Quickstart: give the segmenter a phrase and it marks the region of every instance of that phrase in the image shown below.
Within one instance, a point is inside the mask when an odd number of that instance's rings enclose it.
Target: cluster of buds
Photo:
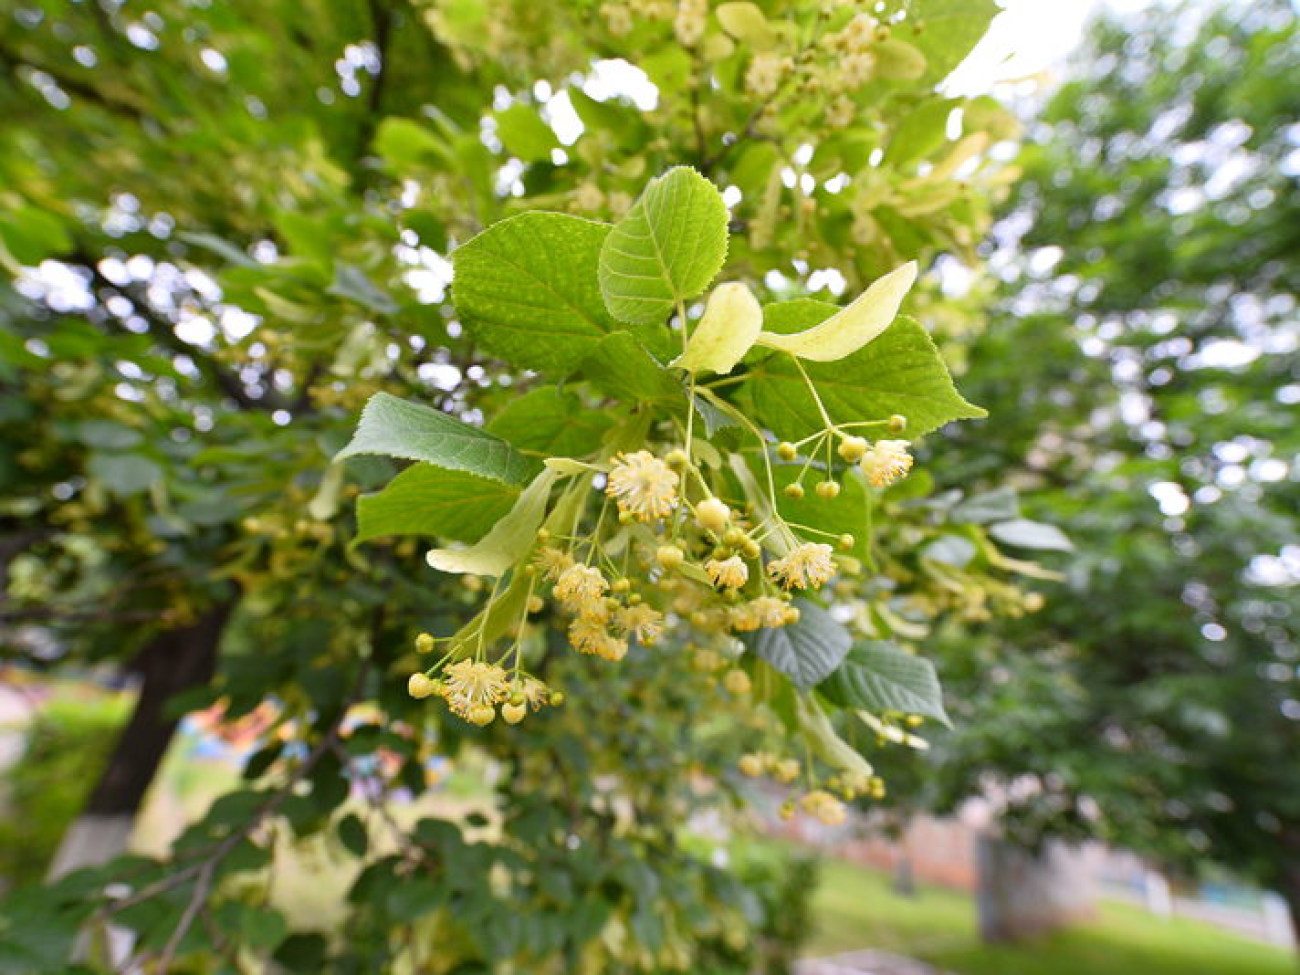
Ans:
[[[438,697],[444,700],[452,713],[477,726],[485,726],[493,722],[499,709],[502,718],[509,724],[519,724],[530,710],[536,711],[543,706],[560,706],[564,700],[563,693],[550,688],[543,682],[522,672],[511,673],[499,664],[468,657],[450,662],[443,661],[430,670],[412,674],[408,681],[408,693],[415,699]],[[422,633],[416,639],[416,652],[427,653],[438,643],[430,634]],[[439,676],[430,676],[435,671]]]
[[[825,445],[828,472],[826,478],[817,483],[814,489],[818,497],[824,500],[832,500],[839,496],[842,487],[831,474],[830,440],[838,439],[835,452],[844,463],[857,466],[868,483],[875,488],[886,488],[907,476],[914,464],[906,440],[880,439],[873,442],[859,436],[848,434],[838,427],[821,431],[806,439],[808,460],[799,478],[785,486],[783,493],[794,501],[806,497],[803,479],[813,460]],[[791,464],[800,458],[800,445],[784,441],[777,445],[776,452],[779,459]],[[899,432],[906,428],[906,418],[895,415],[887,421],[890,431]],[[849,535],[844,547],[851,548],[854,542]]]
[[[789,784],[799,777],[801,770],[800,762],[792,758],[783,758],[768,752],[756,752],[743,755],[738,762],[737,767],[743,775],[753,778],[767,776],[780,783]]]

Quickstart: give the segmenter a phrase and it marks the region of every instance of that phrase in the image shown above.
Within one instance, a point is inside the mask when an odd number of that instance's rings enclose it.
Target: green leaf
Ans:
[[[824,472],[812,470],[802,479],[806,489],[804,498],[794,499],[784,495],[784,488],[795,481],[803,469],[803,462],[791,464],[774,463],[773,476],[776,489],[777,510],[785,521],[818,529],[834,536],[852,533],[856,542],[850,553],[860,559],[867,557],[869,545],[868,495],[864,479],[854,470],[837,478],[841,485],[841,493],[834,499],[826,499],[817,495],[812,485],[825,478]],[[763,477],[760,458],[753,465],[758,477]],[[830,541],[819,537],[818,541]]]
[[[1015,489],[1008,487],[1000,487],[991,491],[971,496],[954,507],[950,514],[950,520],[955,523],[964,522],[980,524],[1011,519],[1015,519],[1019,513],[1018,498]]]
[[[725,283],[716,287],[710,295],[703,315],[690,334],[686,350],[671,365],[692,373],[709,372],[727,375],[743,357],[759,337],[763,319],[762,306],[744,283]]]
[[[915,281],[917,272],[916,261],[910,261],[873,282],[856,300],[819,324],[805,331],[788,335],[765,332],[758,334],[758,344],[789,353],[810,361],[831,362],[842,359],[855,352],[882,334],[895,319],[903,300]]]
[[[992,19],[1000,11],[994,0],[914,0],[908,10],[908,19],[924,25],[924,31],[911,37],[911,41],[925,57],[927,65],[922,81],[936,84],[960,64],[984,35]]]
[[[253,269],[261,269],[262,266],[237,246],[213,234],[207,233],[182,233],[177,236],[185,242],[209,251],[223,258],[228,262],[237,266]]]
[[[374,148],[377,154],[387,162],[401,169],[407,169],[433,157],[440,159],[450,159],[450,152],[444,140],[430,129],[412,119],[392,117],[384,119],[379,125],[374,141]]]
[[[240,931],[242,943],[255,950],[270,950],[279,945],[284,939],[288,930],[286,919],[278,910],[264,906],[246,906],[241,913]]]
[[[475,545],[464,549],[433,549],[427,555],[428,564],[435,569],[450,573],[469,573],[493,577],[501,576],[518,562],[533,544],[544,519],[550,490],[559,475],[549,468],[538,475],[523,492],[509,512]]]
[[[925,158],[945,143],[947,121],[953,110],[960,102],[959,98],[926,102],[908,114],[896,128],[886,150],[885,160],[900,169],[915,161]]]
[[[526,162],[546,161],[550,159],[550,152],[561,146],[555,133],[539,116],[534,107],[520,103],[516,103],[496,114],[497,135],[508,152]]]
[[[706,437],[711,438],[720,430],[727,428],[739,428],[744,427],[742,423],[708,398],[698,393],[694,399],[695,409],[704,424]]]
[[[76,439],[83,444],[103,450],[128,450],[140,445],[143,441],[143,436],[138,430],[115,421],[100,419],[89,419],[78,422],[74,427]]]
[[[803,695],[797,695],[795,699],[797,720],[814,753],[825,762],[843,771],[864,777],[873,774],[873,768],[862,756],[839,736],[826,713],[816,699]]]
[[[934,718],[947,726],[952,726],[943,706],[941,689],[932,662],[905,652],[887,641],[867,641],[856,644],[832,675],[817,687],[828,700],[842,707],[865,710],[877,713],[894,712]]]
[[[1014,519],[993,524],[988,527],[989,534],[996,540],[1004,544],[1031,549],[1065,551],[1073,551],[1074,546],[1067,536],[1056,526],[1025,519]]]
[[[509,484],[524,485],[539,469],[537,462],[521,454],[504,441],[478,428],[469,426],[440,411],[383,393],[376,393],[363,409],[357,431],[349,444],[334,457],[336,461],[363,454],[375,454],[430,463],[448,470],[463,471]]]
[[[340,262],[336,267],[336,278],[327,290],[327,294],[348,299],[372,311],[385,315],[395,313],[399,307],[390,295],[376,287],[362,270],[352,265]]]
[[[551,386],[544,386],[509,401],[487,426],[488,431],[508,441],[519,449],[548,457],[557,456],[582,457],[598,449],[602,439],[612,422],[607,413],[587,408],[577,394]]]
[[[906,416],[908,436],[920,436],[956,419],[985,417],[985,411],[965,401],[954,388],[950,375],[930,337],[914,319],[901,315],[877,340],[836,363],[809,363],[806,368],[833,423],[888,419],[893,413]],[[786,354],[777,354],[760,363],[738,393],[750,404],[751,414],[782,439],[798,440],[825,425],[796,364]],[[766,330],[776,332],[798,330],[823,321],[836,306],[804,298],[765,307]]]
[[[960,568],[967,566],[974,558],[977,553],[977,548],[973,542],[963,536],[947,534],[939,537],[924,547],[921,551],[922,558]]]
[[[875,58],[875,71],[879,77],[892,80],[917,80],[925,74],[927,62],[922,52],[909,43],[893,38],[875,43],[870,49]]]
[[[836,669],[849,651],[852,640],[847,630],[832,618],[827,610],[809,600],[797,600],[793,603],[800,611],[800,618],[796,623],[774,628],[766,628],[742,635],[741,639],[752,652],[789,678],[798,687],[806,689],[822,681]]]
[[[427,915],[438,908],[446,901],[449,894],[448,884],[430,878],[417,876],[413,879],[403,879],[384,893],[388,913],[393,921],[401,923],[411,922]]]
[[[601,247],[599,259],[599,284],[608,310],[619,320],[636,323],[658,323],[666,320],[677,304],[699,295],[720,271],[727,252],[727,208],[715,186],[693,169],[679,166],[651,182],[633,207],[612,230]]]
[[[361,858],[365,856],[369,845],[369,836],[365,826],[355,813],[350,813],[338,822],[336,829],[341,844],[356,857]]]
[[[731,37],[742,42],[755,51],[764,51],[774,46],[778,39],[776,34],[760,7],[756,3],[739,0],[739,2],[726,2],[718,5],[714,13],[723,28]]]
[[[674,375],[658,363],[628,332],[614,333],[602,341],[582,364],[581,372],[599,390],[617,399],[646,402],[671,400],[684,397],[683,386]]]
[[[609,226],[560,213],[526,212],[499,222],[453,251],[453,297],[470,333],[487,351],[518,367],[566,373],[573,369],[609,334],[628,330],[612,318],[601,297],[595,269]],[[647,341],[652,341],[652,330],[639,330]]]
[[[164,471],[156,462],[138,454],[120,454],[92,452],[87,463],[87,472],[90,477],[101,482],[111,492],[120,496],[128,496],[141,493],[149,489],[154,483],[163,480]]]
[[[390,535],[422,535],[472,542],[482,538],[512,507],[520,493],[517,487],[462,471],[449,470],[423,463],[408,468],[391,481],[382,491],[361,496],[357,503],[358,530],[355,543]]]
[[[6,248],[16,261],[23,265],[36,266],[46,259],[64,254],[73,249],[74,243],[62,219],[52,213],[34,206],[23,206],[6,213],[0,213],[0,247]]]

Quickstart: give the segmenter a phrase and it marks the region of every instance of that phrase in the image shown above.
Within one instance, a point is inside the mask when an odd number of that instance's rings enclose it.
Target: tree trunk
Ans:
[[[135,708],[82,812],[65,835],[50,868],[51,880],[81,868],[102,864],[125,851],[138,812],[180,722],[165,713],[167,701],[180,692],[208,684],[214,673],[221,636],[234,604],[222,603],[207,612],[191,625],[157,634],[140,652],[132,668],[143,677]]]
[[[1062,844],[1050,841],[1041,853],[1034,854],[987,834],[977,837],[978,886],[977,906],[980,935],[985,943],[1014,942],[1077,922],[1093,914],[1093,893],[1077,854]]]

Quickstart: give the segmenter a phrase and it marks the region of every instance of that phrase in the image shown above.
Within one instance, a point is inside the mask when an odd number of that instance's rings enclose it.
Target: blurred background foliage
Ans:
[[[933,271],[911,303],[990,420],[937,437],[905,490],[889,496],[879,542],[890,558],[874,623],[938,656],[956,731],[934,736],[933,762],[862,743],[888,777],[896,815],[993,795],[1009,837],[1094,836],[1188,864],[1213,859],[1300,902],[1300,790],[1296,772],[1296,253],[1296,14],[1285,1],[1163,8],[1098,25],[1073,74],[1030,123],[1014,167],[1015,117],[990,97],[958,98],[935,88],[981,37],[996,8],[983,0],[914,0],[880,6],[881,31],[847,32],[848,8],[811,2],[711,3],[409,0],[220,3],[20,0],[0,14],[0,557],[0,653],[28,668],[132,673],[142,690],[97,782],[89,751],[74,764],[90,794],[83,823],[134,817],[183,714],[219,702],[229,720],[274,707],[244,778],[158,859],[131,855],[103,837],[58,885],[25,888],[1,907],[0,971],[69,971],[78,927],[105,919],[104,886],[130,884],[111,919],[135,932],[129,951],[183,970],[398,971],[783,971],[802,933],[809,867],[740,856],[725,865],[683,828],[706,809],[733,820],[736,749],[747,744],[746,709],[676,647],[609,671],[557,652],[553,672],[569,703],[522,730],[448,728],[403,692],[415,632],[450,633],[473,612],[479,596],[424,569],[412,538],[354,547],[350,499],[392,475],[384,464],[328,467],[367,398],[380,389],[483,420],[528,386],[468,344],[447,302],[448,251],[496,219],[532,207],[616,220],[651,175],[686,162],[727,191],[734,231],[727,272],[772,297],[848,295],[907,258]],[[279,889],[311,849],[344,875],[336,915],[303,918]],[[435,755],[492,760],[477,786],[486,808],[389,801],[433,791]],[[37,781],[69,756],[66,728],[53,746],[57,761],[21,764]],[[109,950],[95,940],[83,965],[104,965]],[[21,877],[44,870],[33,840]]]

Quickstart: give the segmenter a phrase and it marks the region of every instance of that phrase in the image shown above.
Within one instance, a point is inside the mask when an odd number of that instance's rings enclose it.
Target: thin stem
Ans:
[[[835,427],[828,414],[815,387],[802,364],[797,356],[791,355],[790,358],[806,384],[824,423],[826,430],[831,430]]]

